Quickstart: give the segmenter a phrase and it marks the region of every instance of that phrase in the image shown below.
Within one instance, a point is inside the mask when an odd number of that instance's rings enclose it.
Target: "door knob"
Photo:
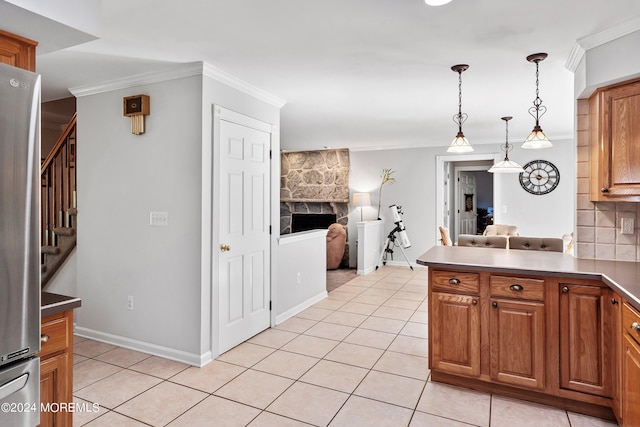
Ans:
[[[225,244],[221,244],[220,246],[220,250],[223,252],[226,252],[231,250],[230,246]]]

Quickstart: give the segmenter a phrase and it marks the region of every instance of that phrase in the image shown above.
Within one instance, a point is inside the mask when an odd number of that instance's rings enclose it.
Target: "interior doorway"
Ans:
[[[437,224],[448,228],[452,239],[455,243],[459,234],[481,234],[487,226],[493,222],[494,190],[493,174],[487,172],[495,160],[495,154],[481,154],[438,156],[436,160],[437,185],[436,198],[437,211],[436,216]],[[439,244],[439,234],[436,233]]]

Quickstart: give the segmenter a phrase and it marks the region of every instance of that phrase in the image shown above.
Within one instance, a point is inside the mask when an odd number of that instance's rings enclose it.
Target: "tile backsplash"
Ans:
[[[580,258],[613,259],[617,260],[640,261],[640,253],[638,249],[640,242],[638,235],[638,219],[640,215],[640,203],[624,202],[591,202],[589,195],[589,175],[590,171],[589,138],[589,99],[579,99],[577,106],[577,182],[575,254]],[[621,234],[621,228],[622,218],[634,218],[634,234]]]

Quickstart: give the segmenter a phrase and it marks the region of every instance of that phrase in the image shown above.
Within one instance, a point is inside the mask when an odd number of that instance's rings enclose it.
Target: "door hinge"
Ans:
[[[269,301],[269,309],[271,312],[272,308],[272,301]]]
[[[272,227],[270,224],[269,229],[269,235],[273,234],[272,233]]]
[[[270,148],[269,153],[269,158],[272,159],[272,151]]]

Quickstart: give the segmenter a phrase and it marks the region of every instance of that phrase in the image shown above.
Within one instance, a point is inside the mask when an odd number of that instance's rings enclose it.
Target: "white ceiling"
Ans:
[[[472,144],[504,142],[504,122],[499,118],[508,114],[515,118],[509,123],[511,143],[522,141],[534,125],[527,112],[535,96],[535,66],[524,59],[529,53],[546,52],[550,55],[540,66],[540,96],[549,110],[540,123],[551,140],[573,138],[573,74],[564,66],[576,41],[640,15],[640,0],[455,0],[442,7],[427,7],[422,0],[164,0],[102,0],[102,32],[99,39],[70,48],[37,56],[37,71],[43,75],[43,100],[51,100],[70,96],[67,88],[96,84],[185,62],[204,61],[286,101],[281,117],[281,146],[289,150],[300,150],[347,147],[357,149],[448,145],[458,130],[452,119],[458,108],[458,76],[449,67],[463,62],[471,66],[463,75],[463,111],[470,115],[463,129]]]

